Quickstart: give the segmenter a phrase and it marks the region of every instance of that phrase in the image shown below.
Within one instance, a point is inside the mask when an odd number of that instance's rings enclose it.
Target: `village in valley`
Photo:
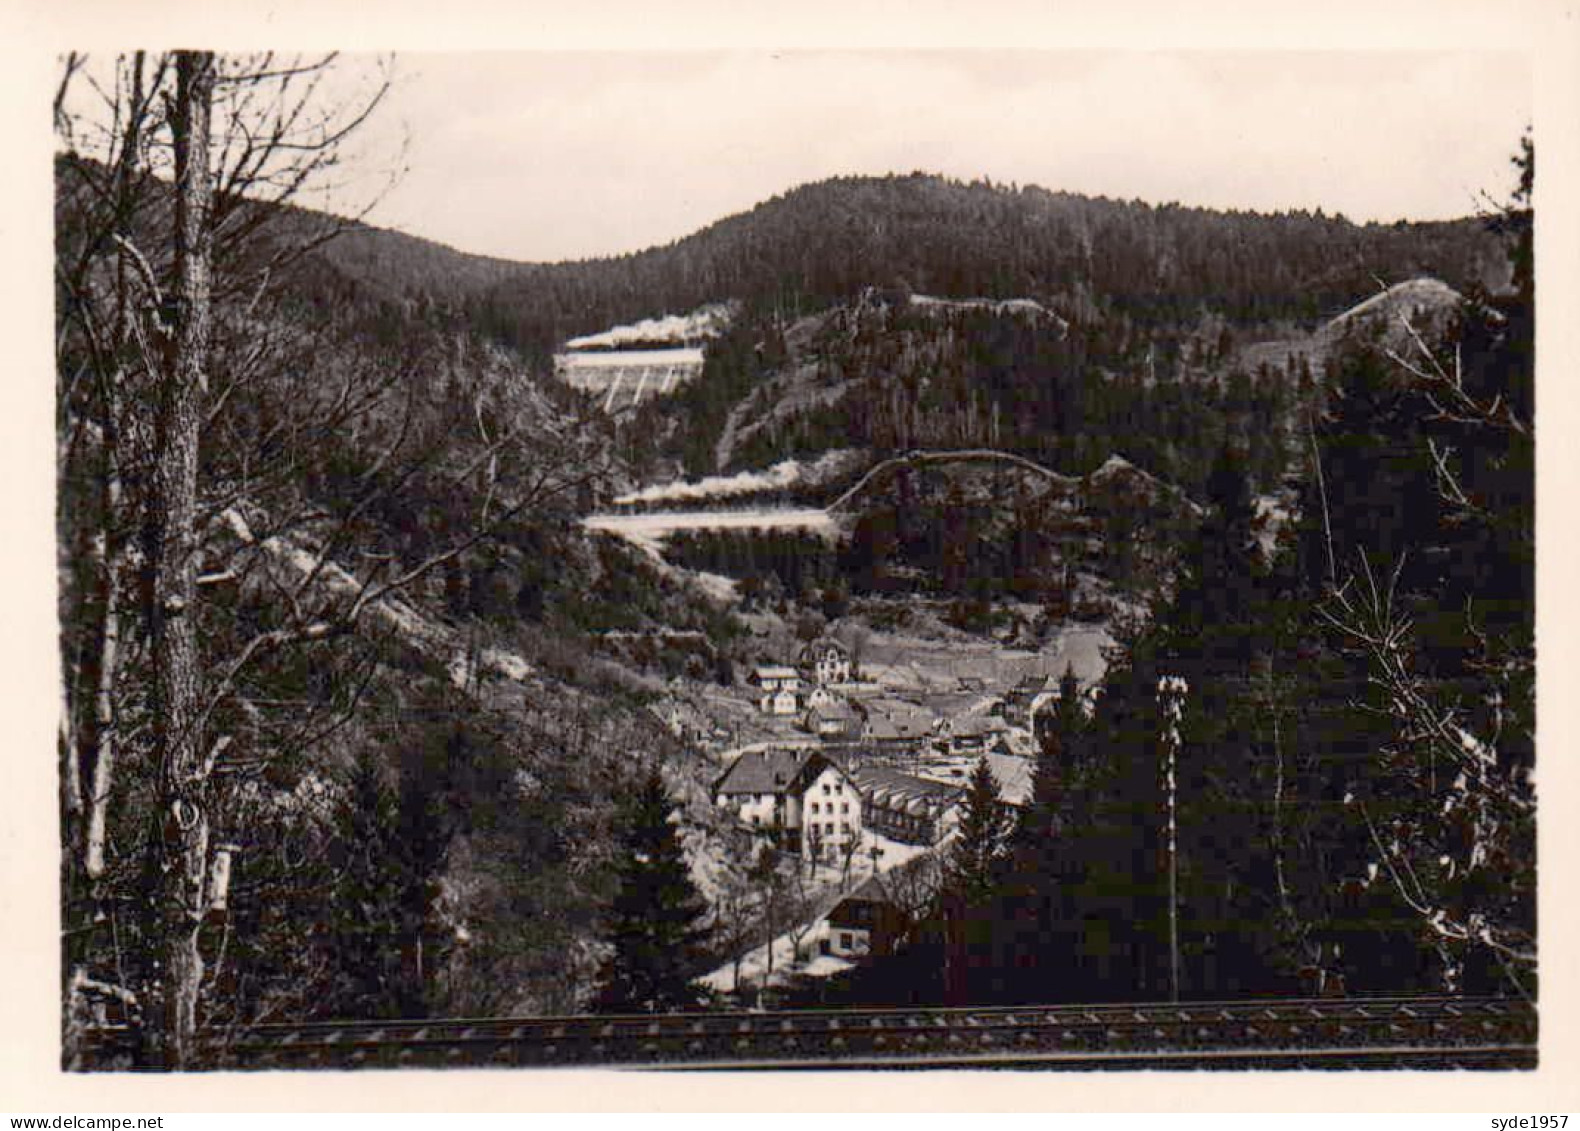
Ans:
[[[538,260],[502,244],[469,252],[326,206],[316,193],[384,98],[402,99],[391,60],[190,51],[62,57],[54,106],[58,636],[61,1064],[67,1071],[379,1066],[951,1067],[1535,1066],[1536,917],[1533,141],[1508,129],[1463,182],[1489,185],[1488,214],[1355,222],[1303,204],[1184,205],[1020,181],[929,171],[797,172],[641,249]],[[433,58],[431,107],[556,106],[568,83],[546,59]],[[996,122],[1004,96],[976,60],[930,61],[908,81],[929,92],[945,67]],[[652,70],[652,92],[680,91],[729,63],[686,58]],[[537,161],[523,185],[555,176],[565,138],[500,139]],[[576,62],[578,80],[626,91],[628,59]],[[513,193],[489,240],[534,211]],[[630,180],[598,163],[575,190]],[[773,100],[796,108],[822,72]],[[1309,81],[1354,81],[1308,59]],[[466,162],[429,160],[447,184]],[[1218,114],[1178,133],[1208,138]]]
[[[864,671],[851,646],[829,632],[781,661],[757,664],[729,694],[710,697],[716,710],[724,700],[749,725],[705,730],[677,699],[655,708],[677,735],[711,749],[719,769],[710,797],[719,814],[751,837],[759,852],[768,852],[800,898],[770,944],[761,942],[703,980],[712,990],[741,996],[799,977],[817,978],[889,956],[917,916],[937,893],[966,799],[968,779],[981,762],[990,770],[1006,829],[1031,799],[1038,716],[1058,695],[1059,680],[1046,656],[1026,656],[1000,670],[1023,673],[1000,686],[979,675],[957,676],[953,688],[937,679],[920,691],[915,679],[900,681],[883,665]],[[772,735],[729,746],[742,732]]]
[[[1129,500],[1158,499],[1160,486],[1121,458],[1111,458],[1088,480],[1060,477],[995,451],[910,453],[892,473],[855,452],[835,450],[807,464],[791,459],[768,469],[693,480],[665,477],[611,499],[581,522],[590,532],[637,551],[661,575],[726,612],[745,635],[726,655],[701,632],[609,629],[598,636],[601,648],[628,666],[686,659],[650,698],[649,710],[701,764],[670,780],[684,803],[676,819],[692,874],[714,905],[715,968],[698,980],[715,996],[757,1008],[860,965],[883,962],[903,948],[944,885],[974,771],[987,768],[1005,836],[1031,804],[1041,731],[1064,682],[1082,696],[1100,683],[1124,598],[1093,561],[1067,571],[1069,592],[1082,617],[1045,602],[1007,602],[998,628],[965,632],[950,621],[950,603],[928,593],[848,595],[848,577],[824,575],[822,586],[784,584],[837,550],[875,494],[937,461],[945,480],[973,491],[1018,480],[1047,495],[1084,553],[1107,553],[1087,503],[1117,489]],[[642,410],[673,428],[661,398],[699,379],[699,347],[712,347],[740,314],[737,306],[717,305],[568,340],[554,357],[556,376],[589,397],[598,412],[630,430]],[[982,305],[911,295],[909,304],[926,315]],[[739,411],[725,432],[737,437],[757,425]],[[1008,315],[1048,318],[1035,304],[1011,305]],[[773,556],[775,538],[791,539],[784,556]],[[758,573],[734,559],[759,554]],[[699,546],[723,555],[719,573]]]

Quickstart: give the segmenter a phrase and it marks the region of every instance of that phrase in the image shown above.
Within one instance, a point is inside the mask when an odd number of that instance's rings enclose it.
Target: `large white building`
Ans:
[[[800,835],[803,777],[815,752],[800,750],[765,750],[743,752],[714,785],[714,799],[716,806],[730,810],[744,824],[768,833]]]
[[[808,645],[802,652],[801,662],[812,670],[816,684],[823,685],[846,683],[851,679],[851,661],[848,649],[834,638],[824,638]]]
[[[769,750],[743,752],[714,785],[714,804],[733,813],[743,824],[778,838],[785,848],[832,863],[840,860],[859,842],[862,829],[862,799],[850,775],[835,762],[813,750]]]
[[[802,853],[809,858],[831,863],[841,860],[859,844],[862,827],[862,799],[849,775],[832,761],[819,757],[817,770],[806,777],[801,794]]]

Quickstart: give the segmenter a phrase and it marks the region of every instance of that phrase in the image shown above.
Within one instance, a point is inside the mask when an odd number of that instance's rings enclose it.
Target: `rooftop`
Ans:
[[[714,791],[719,794],[751,794],[780,792],[790,788],[814,758],[823,761],[814,751],[793,749],[772,749],[761,751],[748,751],[740,755],[718,781]]]
[[[856,788],[864,798],[876,804],[891,808],[941,808],[951,804],[960,797],[962,792],[959,787],[916,777],[887,767],[864,765],[853,768],[851,776]]]
[[[983,755],[997,785],[1001,800],[1012,805],[1024,805],[1030,801],[1033,793],[1033,765],[1029,759],[991,752]]]
[[[848,721],[856,718],[856,713],[846,702],[836,699],[830,702],[814,704],[808,712],[821,718],[838,719],[842,721]]]

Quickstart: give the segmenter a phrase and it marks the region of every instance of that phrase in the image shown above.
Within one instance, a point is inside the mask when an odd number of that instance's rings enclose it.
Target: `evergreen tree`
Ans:
[[[1060,808],[1065,801],[1065,786],[1074,770],[1074,763],[1081,758],[1080,740],[1085,724],[1080,698],[1080,685],[1072,666],[1068,665],[1059,683],[1059,693],[1051,712],[1051,721],[1038,727],[1039,750],[1032,777],[1032,792],[1025,811],[1013,830],[1012,839],[1016,871],[1036,874],[1042,871],[1040,858],[1050,840],[1058,835],[1063,824]]]
[[[326,941],[334,973],[325,1001],[329,1015],[352,1018],[399,1017],[406,997],[402,989],[401,951],[407,856],[400,843],[394,794],[386,784],[375,754],[365,749],[358,754],[340,810],[338,835],[331,856],[337,866]]]
[[[1084,790],[1071,788],[1085,769],[1082,742],[1085,720],[1081,707],[1079,683],[1071,667],[1060,680],[1060,694],[1051,711],[1052,721],[1039,727],[1041,742],[1026,808],[1009,834],[1003,870],[1007,873],[994,902],[991,964],[995,970],[993,1000],[1048,1001],[1065,997],[1068,989],[1061,976],[1069,967],[1076,941],[1065,928],[1068,921],[1059,908],[1068,876],[1066,838],[1085,826]]]
[[[669,1012],[696,1005],[700,995],[692,985],[707,933],[696,924],[707,908],[692,883],[670,815],[672,807],[658,768],[652,768],[628,804],[617,891],[606,917],[605,938],[613,949],[602,970],[596,1008],[604,1012]]]
[[[1334,410],[1317,431],[1315,481],[1308,493],[1301,566],[1317,646],[1347,670],[1348,679],[1320,688],[1321,722],[1346,716],[1352,725],[1317,729],[1301,746],[1328,752],[1343,800],[1342,817],[1330,821],[1324,857],[1345,865],[1323,890],[1311,893],[1309,918],[1344,925],[1346,971],[1351,988],[1410,985],[1478,992],[1533,992],[1535,967],[1534,794],[1529,774],[1534,758],[1534,447],[1527,231],[1529,150],[1519,160],[1522,177],[1514,204],[1493,222],[1511,238],[1514,294],[1471,300],[1434,326],[1414,312],[1410,341],[1391,348],[1361,340],[1350,343],[1330,368]]]
[[[973,771],[952,848],[946,862],[940,900],[943,924],[943,985],[946,1005],[962,1005],[982,1001],[991,992],[995,899],[1003,878],[1002,871],[1008,828],[1001,806],[998,786],[984,757]]]
[[[1253,509],[1241,451],[1233,446],[1221,453],[1206,485],[1210,508],[1178,564],[1173,595],[1133,637],[1108,669],[1090,731],[1091,756],[1072,771],[1067,833],[1046,850],[1036,869],[1054,877],[1043,884],[1054,935],[1063,934],[1085,992],[1114,996],[1164,996],[1173,989],[1169,903],[1170,850],[1164,828],[1169,801],[1164,782],[1156,690],[1161,677],[1182,677],[1192,692],[1182,727],[1173,794],[1178,830],[1173,862],[1177,865],[1181,994],[1195,997],[1278,988],[1267,954],[1274,947],[1259,924],[1271,924],[1273,905],[1268,881],[1267,772],[1251,673],[1273,645],[1268,623],[1266,570],[1253,533]]]
[[[452,777],[468,756],[468,738],[463,725],[457,723],[449,727],[442,741],[432,729],[422,728],[416,741],[405,748],[396,808],[396,837],[391,858],[398,862],[402,972],[400,982],[401,1016],[427,1017],[433,1008],[433,988],[447,955],[446,935],[437,922],[442,891],[440,882],[452,837],[454,820],[450,805]]]
[[[959,899],[968,904],[981,904],[994,893],[1000,880],[1000,866],[1006,846],[1008,826],[1002,810],[999,788],[986,759],[979,760],[969,780],[963,811],[950,854],[946,872],[946,886]]]

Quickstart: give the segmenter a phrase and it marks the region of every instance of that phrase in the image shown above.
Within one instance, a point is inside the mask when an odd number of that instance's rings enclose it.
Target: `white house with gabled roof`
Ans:
[[[803,855],[829,863],[836,863],[855,845],[859,844],[862,828],[862,799],[852,777],[832,760],[820,759],[821,766],[810,768],[801,793],[800,815],[802,827],[801,844]]]
[[[816,684],[823,685],[846,683],[851,679],[851,660],[849,650],[835,638],[826,637],[807,645],[801,655],[801,663],[812,670]]]
[[[758,689],[758,708],[765,714],[785,716],[796,714],[799,707],[802,679],[799,673],[793,668],[781,665],[761,665],[753,669],[746,681]]]

